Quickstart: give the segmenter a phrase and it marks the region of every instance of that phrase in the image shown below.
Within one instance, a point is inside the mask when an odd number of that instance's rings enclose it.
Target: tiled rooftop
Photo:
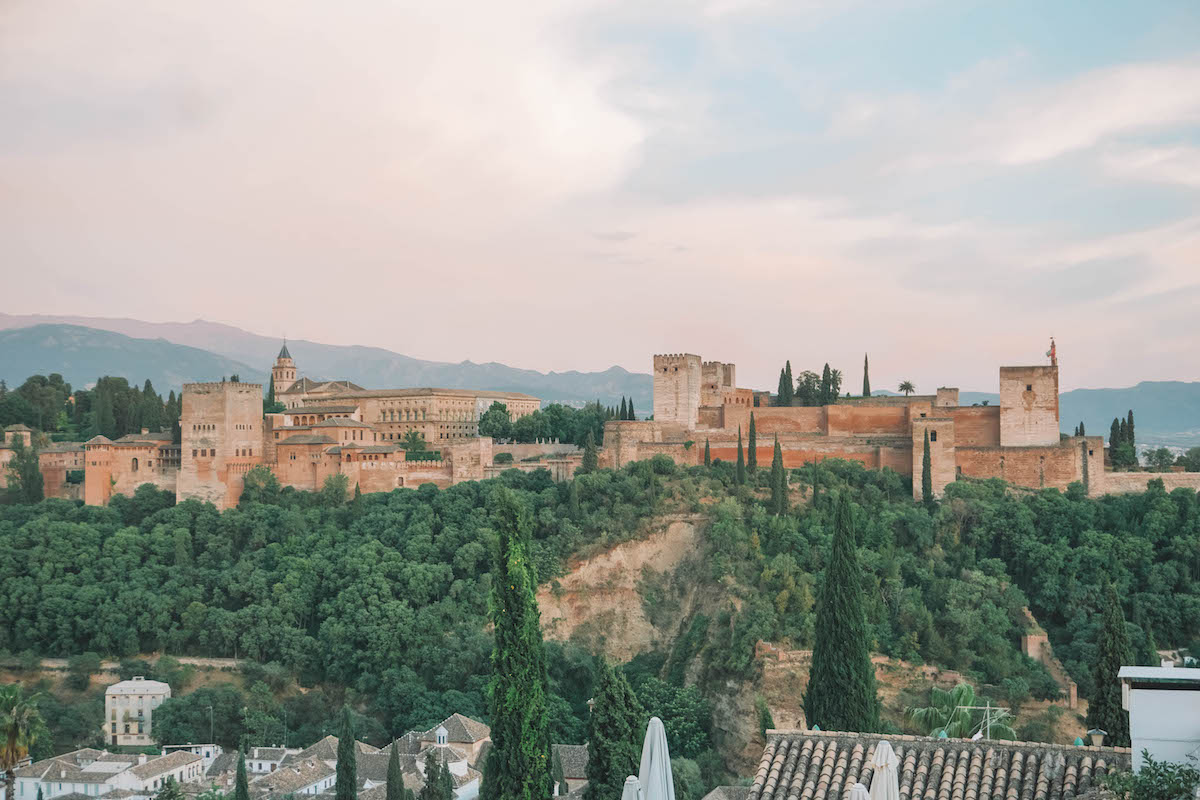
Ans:
[[[750,800],[828,800],[845,797],[856,782],[870,787],[874,749],[878,742],[887,738],[899,758],[899,791],[901,800],[1069,800],[1091,789],[1099,778],[1114,768],[1130,768],[1130,749],[1017,742],[985,741],[813,731],[770,731],[760,764],[746,798]]]

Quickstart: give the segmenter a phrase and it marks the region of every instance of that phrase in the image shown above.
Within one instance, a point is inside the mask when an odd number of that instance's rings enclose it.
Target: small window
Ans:
[[[1027,384],[1026,387],[1026,391],[1032,391],[1032,386],[1031,384]]]
[[[1088,450],[1088,455],[1090,456],[1094,455],[1094,451],[1091,449]]]
[[[932,442],[936,442],[937,440],[937,431],[931,431],[930,434],[930,441]]]

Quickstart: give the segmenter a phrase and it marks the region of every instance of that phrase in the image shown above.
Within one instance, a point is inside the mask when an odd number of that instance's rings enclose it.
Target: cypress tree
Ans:
[[[589,430],[586,437],[583,458],[578,472],[589,473],[596,471],[598,467],[598,456],[593,432]]]
[[[572,480],[568,492],[568,509],[570,518],[574,520],[578,520],[581,513],[578,481]]]
[[[1121,445],[1121,428],[1119,418],[1114,418],[1110,428],[1109,441],[1110,458],[1115,456],[1117,448]]]
[[[419,800],[453,800],[453,780],[442,758],[438,757],[436,750],[430,750],[426,756],[425,782],[419,794]]]
[[[867,732],[878,730],[879,706],[862,598],[862,574],[858,560],[856,538],[848,493],[842,490],[837,500],[832,547],[816,602],[815,633],[812,665],[803,703],[808,725],[819,724],[824,730]]]
[[[705,442],[704,457],[704,467],[711,467],[711,458],[710,443],[707,437]]]
[[[833,402],[832,376],[829,364],[827,361],[824,365],[821,379],[820,392],[820,405],[829,405]]]
[[[597,666],[597,677],[593,695],[594,705],[589,721],[587,775],[588,781],[584,794],[585,800],[607,800],[620,797],[626,776],[638,774],[640,766],[641,742],[647,715],[623,675],[601,657]]]
[[[116,438],[116,423],[114,414],[112,397],[108,391],[101,390],[97,399],[94,414],[94,426],[98,434],[111,438]]]
[[[619,419],[623,421],[628,419],[628,411],[625,398],[626,397],[622,396],[620,405],[619,414]]]
[[[1079,436],[1086,436],[1086,431],[1085,424],[1082,420],[1079,425]]]
[[[745,467],[745,463],[743,451],[742,434],[740,424],[738,430],[736,471],[735,476],[736,484],[740,486],[745,484],[746,480]]]
[[[772,496],[771,509],[774,514],[779,515],[786,513],[787,507],[787,495],[786,476],[782,463],[781,447],[776,434],[774,445],[771,473],[771,488]]]
[[[1095,686],[1089,705],[1087,726],[1104,730],[1109,734],[1106,744],[1117,746],[1130,746],[1130,735],[1128,717],[1122,706],[1122,691],[1118,675],[1121,666],[1134,664],[1124,618],[1118,596],[1110,581],[1106,577],[1103,588],[1104,596],[1103,600],[1102,623],[1097,644],[1097,654],[1093,674]]]
[[[922,501],[927,507],[932,508],[934,500],[932,483],[930,442],[928,429],[926,429],[924,435],[924,439],[922,463]]]
[[[569,787],[565,779],[560,754],[556,751],[553,756],[552,771],[552,780],[555,790],[556,795],[564,796],[569,793]]]
[[[390,754],[386,776],[386,789],[385,800],[405,800],[405,792],[403,782],[403,775],[400,763],[398,746],[393,742]]]
[[[790,406],[793,404],[795,392],[795,384],[792,369],[790,364],[790,360],[787,360],[785,366],[785,380],[787,392],[787,402],[783,405]]]
[[[777,397],[776,404],[782,407],[790,404],[787,402],[788,388],[788,384],[784,369],[781,368],[780,373],[777,390]]]
[[[246,771],[244,750],[239,747],[238,762],[235,781],[234,800],[249,800],[248,780]]]
[[[636,420],[636,416],[634,406],[634,402],[631,396],[628,403],[628,419],[632,421]]]
[[[494,644],[489,695],[491,699],[492,746],[488,756],[482,792],[483,800],[541,800],[551,794],[547,669],[535,593],[537,586],[536,571],[530,559],[530,514],[523,502],[509,489],[499,489],[491,498],[490,518],[498,535],[495,546],[488,614],[494,625]]]
[[[871,397],[869,377],[869,366],[867,354],[864,354],[864,363],[863,384],[862,397]]]
[[[1127,415],[1127,442],[1136,453],[1136,441],[1134,423],[1134,416],[1132,411],[1130,408]]]
[[[355,800],[357,796],[356,746],[353,721],[349,707],[344,705],[342,712],[342,716],[338,739],[335,790],[335,800]]]
[[[748,439],[747,467],[750,473],[755,474],[757,467],[757,443],[755,419],[753,410],[750,415]]]

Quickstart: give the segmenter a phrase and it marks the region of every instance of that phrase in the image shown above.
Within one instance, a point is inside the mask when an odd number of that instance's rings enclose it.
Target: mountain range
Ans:
[[[184,381],[216,380],[237,373],[245,381],[266,381],[281,342],[228,325],[199,320],[188,323],[154,323],[131,319],[0,314],[0,377],[13,387],[32,374],[57,372],[76,387],[90,386],[101,375],[124,376],[139,383],[149,378],[160,392],[180,388]],[[548,401],[578,405],[595,400],[615,406],[622,396],[631,397],[642,415],[652,409],[652,377],[615,366],[601,372],[538,372],[494,363],[425,361],[376,347],[330,345],[304,340],[287,341],[301,374],[314,378],[345,379],[370,387],[435,386],[445,388],[474,388],[527,392]],[[1147,381],[1128,388],[1075,389],[1060,396],[1060,416],[1064,431],[1070,433],[1081,420],[1089,434],[1107,436],[1112,419],[1133,408],[1139,444],[1181,448],[1200,445],[1200,382]],[[999,403],[996,393],[962,391],[962,404]]]

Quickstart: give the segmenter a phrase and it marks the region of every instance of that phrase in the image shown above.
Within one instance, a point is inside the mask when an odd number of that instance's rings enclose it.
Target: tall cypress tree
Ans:
[[[356,745],[353,721],[349,707],[344,706],[342,711],[337,750],[337,755],[335,787],[335,800],[355,800],[357,795]]]
[[[738,430],[737,451],[737,455],[735,479],[737,485],[744,485],[746,481],[745,466],[741,427],[739,424]]]
[[[628,419],[632,421],[636,420],[636,415],[634,407],[634,402],[631,396],[628,403]]]
[[[399,748],[394,741],[390,753],[386,776],[386,787],[385,800],[405,800],[405,794],[403,782],[403,776],[399,756]]]
[[[624,676],[601,657],[597,667],[596,685],[593,694],[594,705],[589,718],[587,782],[584,795],[585,800],[607,800],[620,797],[625,778],[638,773],[640,766],[641,741],[647,719],[646,714]]]
[[[1109,444],[1110,458],[1115,457],[1117,448],[1122,444],[1121,436],[1122,436],[1120,420],[1115,417],[1110,428],[1109,439]]]
[[[783,468],[781,447],[776,434],[774,445],[771,473],[771,509],[774,514],[779,515],[786,513],[787,507],[787,496],[786,475]]]
[[[864,361],[863,382],[862,397],[871,397],[871,392],[869,378],[869,366],[867,354],[864,354]]]
[[[928,429],[926,429],[924,435],[924,439],[922,463],[922,501],[926,506],[932,508],[934,500],[932,483],[930,439]]]
[[[827,361],[823,368],[820,387],[820,405],[830,405],[833,401],[833,385],[831,369]]]
[[[842,491],[837,499],[833,542],[816,602],[815,635],[810,677],[803,699],[806,718],[810,727],[816,723],[824,730],[867,732],[877,731],[879,723],[879,705],[862,598],[862,573],[858,561],[856,537],[848,492]]]
[[[1103,587],[1103,614],[1093,675],[1095,686],[1089,705],[1087,723],[1090,727],[1104,729],[1108,735],[1107,744],[1118,746],[1130,746],[1129,722],[1127,713],[1122,707],[1122,691],[1118,674],[1121,666],[1135,665],[1123,614],[1118,596],[1110,581],[1106,577]]]
[[[1134,424],[1134,414],[1130,408],[1127,415],[1127,437],[1126,441],[1136,453],[1136,440]]]
[[[245,761],[245,755],[243,750],[239,748],[238,761],[235,781],[234,800],[249,800],[248,782]]]
[[[628,411],[625,398],[626,397],[622,396],[621,401],[619,412],[619,419],[623,421],[628,419]]]
[[[581,465],[578,472],[585,473],[595,472],[598,466],[598,456],[593,432],[589,430],[586,437]]]
[[[488,756],[482,792],[483,800],[541,800],[551,795],[550,758],[547,705],[547,668],[536,600],[537,576],[529,555],[531,523],[528,508],[510,489],[498,489],[489,502],[492,526],[497,531],[488,614],[494,625],[494,644],[490,685],[492,746]]]
[[[707,437],[705,442],[704,457],[704,467],[710,467],[712,462],[711,459],[710,443]]]
[[[781,368],[778,383],[776,404],[781,407],[790,404],[787,402],[788,390],[788,384],[784,369]]]
[[[793,404],[795,392],[795,383],[791,366],[788,359],[785,364],[785,380],[787,392],[787,402],[783,405],[790,406]]]
[[[757,443],[755,417],[753,410],[750,415],[748,439],[747,466],[749,473],[754,474],[757,468]]]
[[[1082,420],[1079,425],[1079,433],[1078,435],[1082,436],[1086,436],[1086,429],[1085,424]]]

